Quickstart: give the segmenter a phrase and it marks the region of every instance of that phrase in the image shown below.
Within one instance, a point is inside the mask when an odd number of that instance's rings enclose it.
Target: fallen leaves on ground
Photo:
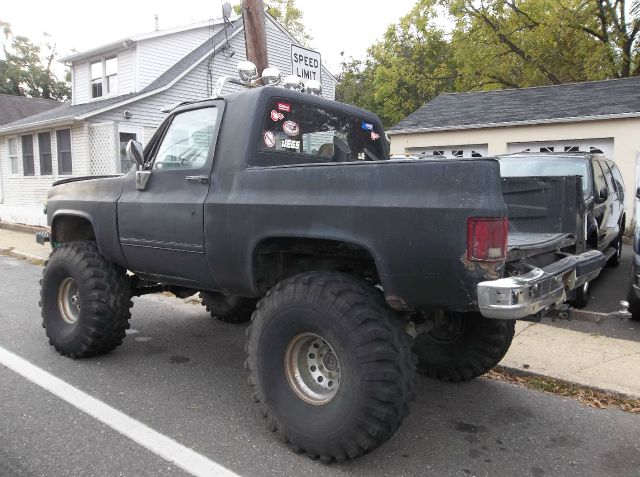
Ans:
[[[615,407],[627,412],[640,414],[640,399],[634,399],[626,396],[568,382],[548,377],[517,373],[512,372],[502,368],[497,368],[490,371],[484,375],[486,378],[496,380],[508,382],[536,390],[571,398],[591,407],[602,409]]]

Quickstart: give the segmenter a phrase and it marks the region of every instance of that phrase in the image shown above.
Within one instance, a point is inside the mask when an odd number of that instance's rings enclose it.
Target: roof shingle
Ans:
[[[389,133],[468,128],[509,123],[545,121],[558,121],[590,117],[636,113],[640,113],[640,77],[528,88],[464,93],[449,93],[440,95],[392,127]]]
[[[54,100],[2,94],[0,94],[0,125],[10,123],[38,113],[56,108],[64,103]]]

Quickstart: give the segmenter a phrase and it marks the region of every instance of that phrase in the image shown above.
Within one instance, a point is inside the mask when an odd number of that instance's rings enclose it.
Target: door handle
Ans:
[[[186,176],[186,180],[190,182],[194,182],[202,184],[208,184],[209,182],[209,177],[207,176]]]

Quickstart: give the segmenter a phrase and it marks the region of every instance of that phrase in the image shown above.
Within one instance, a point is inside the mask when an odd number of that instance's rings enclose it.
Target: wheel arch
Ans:
[[[252,250],[250,263],[253,286],[258,293],[262,293],[279,281],[303,272],[314,271],[340,271],[361,278],[367,279],[377,284],[382,282],[384,274],[379,261],[370,246],[353,240],[338,238],[281,235],[263,237],[255,243]]]
[[[59,210],[53,217],[51,223],[51,236],[52,244],[74,241],[90,241],[97,242],[97,238],[95,228],[90,216],[84,212],[65,210]]]

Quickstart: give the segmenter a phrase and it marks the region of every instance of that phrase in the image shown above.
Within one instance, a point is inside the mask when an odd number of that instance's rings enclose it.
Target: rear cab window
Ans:
[[[334,162],[370,161],[387,159],[384,134],[381,126],[373,121],[343,112],[296,101],[276,98],[268,101],[263,125],[260,134],[258,150],[265,156],[265,165],[275,165]]]

